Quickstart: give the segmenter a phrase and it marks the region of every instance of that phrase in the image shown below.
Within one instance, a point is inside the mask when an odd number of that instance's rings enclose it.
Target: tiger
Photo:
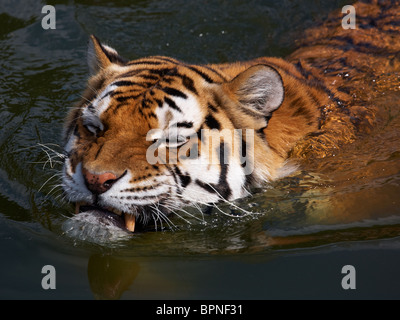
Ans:
[[[354,3],[357,20],[356,29],[343,29],[341,11],[333,13],[322,23],[306,31],[304,37],[298,40],[298,49],[285,58],[275,57],[263,57],[247,61],[213,64],[192,64],[164,56],[153,56],[130,60],[123,57],[112,47],[103,43],[94,35],[90,36],[87,53],[90,76],[82,98],[67,115],[63,133],[64,150],[66,155],[62,171],[63,188],[69,202],[75,204],[76,213],[92,210],[114,214],[121,218],[127,231],[134,233],[138,225],[145,225],[152,221],[167,221],[169,215],[187,206],[216,204],[222,201],[233,201],[250,195],[252,187],[266,184],[295,173],[302,161],[321,159],[373,129],[376,121],[377,109],[373,103],[377,86],[386,75],[385,90],[399,90],[399,78],[393,79],[387,75],[400,71],[400,18],[399,1],[371,1]]]

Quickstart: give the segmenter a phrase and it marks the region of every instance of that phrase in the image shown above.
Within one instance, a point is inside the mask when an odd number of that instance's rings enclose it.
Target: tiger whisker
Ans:
[[[45,181],[42,185],[38,190],[39,193],[43,188],[49,181],[55,177],[56,177],[60,174],[57,173],[53,175]]]
[[[210,184],[208,184],[218,195],[220,199],[224,202],[245,213],[246,214],[239,217],[244,217],[250,215],[255,215],[259,213],[257,213],[251,212],[239,207],[231,201],[229,201],[222,197],[218,191]],[[238,216],[232,215],[233,217],[237,217]]]
[[[204,202],[197,200],[189,198],[186,196],[181,195],[183,194],[176,193],[175,196],[177,196],[184,200],[187,204],[187,205],[195,208],[199,211],[202,216],[202,219],[199,218],[194,216],[181,208],[182,207],[177,207],[175,203],[171,204],[175,206],[174,208],[185,212],[191,216],[203,222],[205,221],[204,218],[204,213],[202,209],[201,209],[199,205],[209,206],[211,205],[224,214],[233,217],[238,218],[238,216],[234,215],[229,215],[228,213],[224,212],[220,209],[218,207],[217,203],[212,203]],[[225,199],[223,199],[218,193],[220,199],[230,204],[232,203]],[[239,210],[245,211],[245,213],[250,213],[243,209],[234,205],[231,206],[235,206]],[[210,195],[205,192],[201,192],[202,195],[206,196]],[[169,185],[174,187],[176,186],[166,183]]]
[[[57,184],[53,186],[51,190],[47,193],[46,197],[52,195],[50,194],[56,190],[58,189],[56,188],[62,188],[63,185],[61,184]]]
[[[180,218],[190,225],[192,224],[192,223],[180,215],[175,211],[173,213],[175,214]],[[168,207],[162,204],[159,205],[162,206],[168,209],[169,209]]]
[[[38,147],[39,146],[48,150],[52,152],[59,157],[63,159],[66,158],[66,155],[63,153],[58,152],[51,148],[47,145],[40,143],[38,143]],[[58,146],[57,144],[49,144],[52,145]]]
[[[82,99],[88,102],[89,103],[91,103],[91,100],[88,99],[82,95],[79,95],[81,99]],[[75,108],[74,106],[73,108]],[[97,93],[96,94],[97,96]]]
[[[156,211],[152,213],[154,214],[155,212],[157,215],[157,219],[160,220],[161,228],[163,228],[162,221],[164,220],[171,229],[178,229],[176,225],[164,214],[161,210],[154,206],[151,207]],[[152,218],[156,221],[156,219]],[[157,226],[156,229],[157,231]]]
[[[218,206],[217,203],[209,203],[200,201],[196,199],[197,200],[190,199],[181,195],[177,195],[184,199],[189,201],[193,203],[196,203],[208,206],[212,205],[219,211],[225,215],[236,218],[244,217],[250,215],[257,215],[258,213],[248,211],[244,209],[239,207],[231,201],[229,201],[222,197],[218,191],[210,185],[210,186],[217,194],[220,201],[224,202],[240,211],[244,213],[244,215],[236,216],[238,215],[231,215],[227,213],[222,211]],[[204,192],[203,191],[204,196],[208,196],[208,194]]]
[[[174,230],[178,229],[176,225],[168,218],[166,214],[161,211],[163,210],[161,210],[157,207],[156,209],[158,213],[159,219],[160,217],[161,228],[163,228],[162,223],[163,219],[171,229]],[[158,203],[158,207],[160,205],[160,203]]]
[[[155,223],[155,227],[157,231],[157,221],[160,221],[161,229],[163,228],[163,222],[162,224],[163,219],[161,210],[156,206],[154,205],[150,207],[154,210],[152,210],[152,217]],[[167,223],[167,224],[169,223],[165,220]]]
[[[192,214],[188,212],[184,209],[177,206],[174,207],[173,204],[169,204],[170,208],[175,208],[173,209],[181,211],[185,213],[189,216],[202,222],[204,222],[204,219],[201,219]],[[165,205],[164,206],[165,208]]]
[[[65,158],[66,156],[66,155],[59,152],[58,152],[52,148],[48,147],[51,146],[61,147],[57,144],[53,143],[46,143],[48,144],[40,143],[36,143],[38,144],[22,148],[17,149],[13,151],[10,152],[13,153],[19,153],[22,151],[34,148],[38,148],[38,147],[47,149],[48,150],[52,152],[61,158]]]
[[[53,168],[52,159],[52,158],[46,150],[42,149],[42,151],[46,153],[48,157],[48,160],[44,163],[43,168],[44,169],[47,163],[50,163],[50,167]]]
[[[44,161],[29,161],[26,163],[33,164],[45,164],[49,162],[48,160]],[[51,160],[53,161],[53,163],[61,165],[65,162],[63,162],[55,160]]]

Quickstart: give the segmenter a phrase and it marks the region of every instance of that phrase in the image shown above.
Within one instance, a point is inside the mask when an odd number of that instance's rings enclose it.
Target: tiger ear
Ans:
[[[87,56],[89,69],[91,75],[95,75],[101,70],[106,68],[112,64],[124,65],[128,62],[126,59],[120,56],[116,50],[106,45],[102,44],[96,36],[91,35],[89,40]]]
[[[266,118],[271,116],[272,112],[279,108],[283,101],[284,97],[284,88],[282,79],[277,70],[267,65],[257,65],[249,68],[237,76],[229,82],[224,84],[225,88],[238,103],[245,113],[258,117]]]

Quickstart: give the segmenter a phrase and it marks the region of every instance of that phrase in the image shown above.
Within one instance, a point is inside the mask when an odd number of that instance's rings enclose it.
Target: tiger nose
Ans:
[[[109,190],[112,186],[118,179],[118,178],[114,173],[108,172],[97,174],[91,172],[84,168],[82,168],[82,173],[87,187],[92,193],[96,194],[100,194],[105,192]]]

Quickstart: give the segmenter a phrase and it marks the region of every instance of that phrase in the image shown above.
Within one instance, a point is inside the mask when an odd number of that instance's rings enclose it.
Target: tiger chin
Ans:
[[[323,158],[342,145],[353,141],[360,132],[367,132],[374,124],[376,111],[373,105],[362,104],[355,97],[366,91],[373,92],[368,76],[385,73],[399,65],[398,59],[389,63],[384,55],[376,55],[373,50],[388,51],[393,39],[379,41],[393,35],[379,29],[381,19],[400,21],[398,10],[390,2],[383,6],[373,2],[356,4],[357,13],[369,15],[374,27],[344,30],[338,21],[339,13],[322,25],[310,30],[302,41],[302,47],[285,59],[275,58],[261,58],[245,62],[203,65],[194,65],[163,56],[153,56],[130,61],[120,56],[116,50],[102,43],[94,36],[90,37],[88,49],[89,80],[80,102],[69,112],[64,129],[65,159],[63,170],[63,187],[68,200],[76,205],[76,212],[92,210],[122,217],[124,228],[133,232],[138,225],[144,225],[150,221],[167,222],[169,214],[188,206],[209,205],[224,201],[230,201],[249,195],[250,187],[270,182],[293,173],[297,168],[287,160],[306,158]],[[341,71],[347,72],[347,77],[338,77]],[[359,49],[359,38],[364,39]],[[360,77],[359,70],[365,73]]]

